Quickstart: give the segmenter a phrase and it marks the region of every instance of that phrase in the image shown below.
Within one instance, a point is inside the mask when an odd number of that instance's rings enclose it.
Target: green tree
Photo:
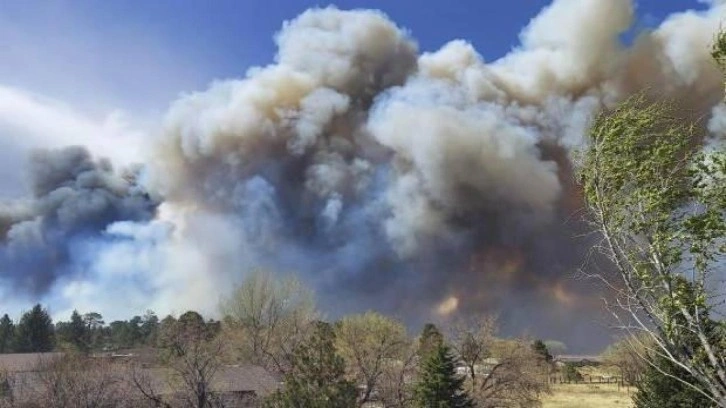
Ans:
[[[158,316],[151,310],[147,310],[142,319],[141,328],[140,326],[142,340],[145,345],[155,345],[157,336],[160,323]]]
[[[56,337],[59,342],[67,345],[79,351],[87,351],[89,345],[88,342],[87,327],[81,315],[75,310],[72,313],[71,318],[69,322],[59,322],[56,327]]]
[[[419,338],[418,357],[423,359],[431,353],[438,350],[438,349],[444,342],[444,337],[437,327],[431,323],[426,323]]]
[[[36,304],[30,311],[23,314],[16,330],[16,337],[17,351],[22,352],[47,352],[53,350],[54,340],[53,322],[47,311],[40,304]]]
[[[15,334],[15,326],[13,322],[8,315],[9,314],[4,314],[2,318],[0,318],[0,353],[9,353],[13,351],[14,342]]]
[[[726,346],[723,333],[723,321],[715,322],[710,318],[714,300],[724,296],[722,281],[718,275],[726,256],[726,155],[722,144],[707,150],[701,148],[702,128],[686,122],[667,102],[650,103],[639,95],[597,118],[591,132],[591,143],[582,158],[580,174],[586,201],[594,228],[604,240],[598,248],[612,263],[620,282],[611,283],[611,287],[620,288],[617,303],[622,310],[619,317],[625,327],[635,327],[649,334],[653,342],[649,357],[666,359],[696,380],[694,385],[720,407],[726,407]],[[714,60],[726,69],[726,30],[717,35],[712,52]]]
[[[563,367],[563,376],[565,381],[569,382],[573,382],[577,383],[583,381],[583,377],[574,364],[569,362]]]
[[[422,363],[417,385],[414,391],[416,406],[422,408],[457,408],[474,407],[473,402],[463,388],[465,377],[457,374],[454,355],[446,345],[440,344],[435,349],[430,351]]]
[[[104,325],[105,323],[101,314],[96,312],[91,312],[83,315],[83,321],[86,325],[85,336],[86,336],[85,341],[89,349],[96,349],[102,346],[103,333]]]
[[[356,405],[356,397],[357,391],[354,383],[345,378],[345,366],[343,358],[337,355],[335,351],[335,333],[328,323],[318,322],[311,337],[296,349],[292,357],[293,368],[284,378],[284,387],[269,398],[265,406],[277,408],[333,408],[352,407]]]
[[[714,406],[712,401],[687,383],[694,384],[695,380],[691,375],[668,360],[662,357],[653,359],[654,366],[648,366],[641,381],[637,383],[638,389],[633,399],[636,408],[689,408],[696,407],[705,408]]]
[[[543,341],[538,339],[532,344],[532,348],[535,353],[540,356],[545,362],[550,363],[553,361],[553,357],[550,353],[547,347]]]
[[[616,312],[623,326],[647,332],[654,343],[652,357],[661,356],[680,366],[696,379],[700,389],[711,396],[722,407],[726,407],[726,365],[723,335],[717,335],[716,326],[723,325],[710,319],[713,301],[724,295],[718,272],[723,264],[726,252],[726,152],[721,148],[706,151],[700,148],[699,128],[683,121],[670,104],[662,102],[652,103],[639,96],[626,101],[614,110],[600,116],[593,125],[591,145],[583,156],[581,170],[582,182],[593,225],[603,239],[597,247],[612,263],[618,282],[611,282],[610,287],[619,288]]]

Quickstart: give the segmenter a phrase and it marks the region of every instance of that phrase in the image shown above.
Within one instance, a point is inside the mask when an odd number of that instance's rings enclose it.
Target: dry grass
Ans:
[[[619,390],[617,384],[558,384],[553,386],[553,394],[546,396],[543,400],[543,408],[628,408],[632,407],[631,394],[635,390],[632,387],[628,390],[621,387]]]

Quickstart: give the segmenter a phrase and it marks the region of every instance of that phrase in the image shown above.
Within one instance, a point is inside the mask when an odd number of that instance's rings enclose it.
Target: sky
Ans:
[[[412,34],[422,51],[434,51],[452,39],[461,38],[471,42],[487,62],[501,57],[519,43],[518,33],[549,1],[543,0],[489,1],[469,0],[449,1],[375,0],[369,1],[347,0],[334,3],[292,0],[219,0],[211,2],[186,0],[124,1],[78,0],[0,1],[0,130],[0,190],[0,198],[15,198],[27,193],[24,186],[24,161],[28,151],[36,147],[57,147],[69,144],[84,144],[122,164],[132,162],[140,156],[141,139],[153,138],[162,117],[170,103],[181,94],[204,89],[214,81],[244,76],[248,68],[272,63],[275,53],[274,36],[284,22],[293,18],[306,9],[334,4],[340,8],[379,8]],[[638,0],[637,5],[638,22],[634,26],[634,32],[655,26],[670,13],[687,9],[706,9],[705,0]]]
[[[35,148],[80,144],[120,165],[144,161],[149,139],[156,138],[169,105],[185,93],[204,90],[215,81],[244,77],[249,68],[274,63],[276,50],[274,38],[285,22],[311,7],[334,5],[342,9],[369,8],[382,10],[398,25],[408,30],[422,52],[434,51],[457,37],[472,44],[485,61],[493,61],[505,55],[520,43],[519,33],[551,0],[529,0],[413,1],[409,0],[341,1],[336,3],[281,0],[219,0],[215,1],[163,0],[146,1],[92,0],[24,1],[0,1],[0,172],[0,207],[3,199],[23,197],[28,193],[24,167],[28,152]],[[637,4],[637,23],[622,39],[627,43],[640,31],[657,26],[668,14],[689,9],[707,9],[707,3],[695,0],[639,0]]]
[[[123,1],[79,0],[33,1],[0,1],[0,48],[4,49],[0,71],[0,84],[71,102],[90,112],[122,108],[148,120],[163,110],[181,92],[202,89],[213,80],[242,76],[249,67],[271,63],[275,52],[273,35],[280,29],[282,22],[293,18],[307,8],[332,4],[342,8],[373,8],[382,10],[401,26],[409,29],[423,51],[433,51],[452,39],[461,38],[470,41],[487,61],[503,55],[518,43],[518,32],[550,1],[544,0],[486,1],[473,0],[445,1],[378,0],[372,1],[346,0],[335,3],[291,0],[219,0],[210,2],[185,0]],[[655,25],[672,11],[707,7],[695,0],[639,0],[638,7],[639,22],[635,30]]]

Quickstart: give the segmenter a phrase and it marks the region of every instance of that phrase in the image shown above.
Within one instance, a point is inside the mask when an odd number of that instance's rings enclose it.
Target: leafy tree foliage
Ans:
[[[726,154],[722,148],[707,152],[699,150],[697,128],[679,119],[678,114],[668,103],[650,103],[640,96],[626,102],[613,111],[598,117],[592,131],[592,144],[584,156],[581,172],[585,195],[595,227],[602,237],[602,244],[598,247],[614,266],[620,281],[612,283],[610,287],[619,288],[617,304],[622,328],[648,332],[654,342],[652,356],[662,356],[681,366],[698,380],[701,388],[726,407],[726,363],[723,336],[714,336],[714,322],[709,318],[713,305],[710,300],[725,295],[716,274],[726,255]]]
[[[37,304],[29,311],[23,314],[16,330],[17,338],[17,352],[47,352],[52,350],[54,345],[54,333],[52,320],[46,310],[42,308],[40,304]]]
[[[583,381],[583,377],[577,369],[576,365],[568,362],[563,368],[563,376],[565,381],[570,382],[575,382],[575,383]]]
[[[72,348],[79,351],[87,351],[90,345],[88,336],[86,324],[78,311],[74,310],[71,316],[70,322],[59,322],[56,326],[56,336],[59,343],[63,345],[67,345]]]
[[[457,374],[456,369],[455,358],[449,347],[440,343],[435,349],[429,351],[421,366],[418,382],[415,391],[416,406],[422,408],[457,408],[474,407],[473,402],[463,388],[465,377]]]
[[[708,398],[688,384],[695,384],[695,379],[684,370],[680,368],[670,361],[662,357],[654,359],[654,366],[648,366],[642,379],[638,384],[638,389],[633,399],[636,408],[672,408],[713,407],[713,402]]]
[[[12,352],[14,347],[15,333],[15,326],[13,322],[8,315],[9,314],[4,314],[2,318],[0,318],[0,353],[7,353]]]
[[[356,397],[357,391],[354,383],[345,378],[345,364],[343,359],[335,353],[335,333],[328,323],[318,322],[311,337],[294,352],[292,358],[293,368],[284,378],[284,388],[271,396],[267,402],[267,407],[282,408],[331,408],[352,407],[356,405]]]

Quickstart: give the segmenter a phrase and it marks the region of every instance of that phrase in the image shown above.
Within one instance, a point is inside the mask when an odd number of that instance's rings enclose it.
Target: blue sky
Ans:
[[[57,1],[0,1],[0,23],[13,30],[11,36],[0,30],[0,45],[17,50],[5,56],[4,68],[0,66],[0,82],[67,99],[79,99],[79,103],[91,107],[119,104],[127,105],[130,99],[137,110],[160,110],[179,92],[204,88],[212,80],[240,76],[251,66],[270,63],[275,53],[273,36],[284,20],[291,19],[307,8],[332,4],[325,2],[294,0],[218,0],[212,1],[166,0],[142,1],[61,0]],[[434,50],[452,39],[461,38],[471,41],[487,61],[501,56],[518,43],[518,33],[550,0],[485,1],[481,0],[438,1],[426,0],[342,0],[332,3],[341,8],[377,8],[388,14],[397,24],[410,30],[423,50]],[[707,7],[696,0],[638,0],[639,28],[653,26],[673,11]]]

